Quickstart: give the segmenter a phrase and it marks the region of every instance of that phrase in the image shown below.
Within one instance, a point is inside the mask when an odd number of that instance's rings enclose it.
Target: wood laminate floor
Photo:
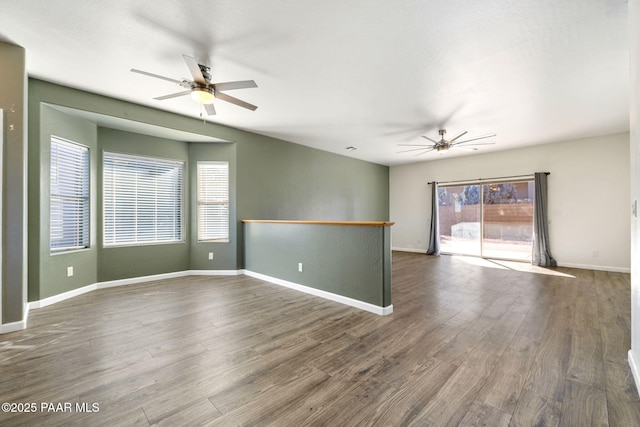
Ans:
[[[485,425],[490,426],[640,426],[640,403],[627,363],[630,335],[630,275],[563,268],[553,270],[537,269],[527,265],[448,256],[436,257],[396,252],[393,256],[393,315],[382,317],[245,276],[181,278],[96,291],[31,312],[27,330],[0,336],[0,401],[14,403],[13,409],[36,409],[30,413],[0,413],[0,425],[152,425],[405,426]]]

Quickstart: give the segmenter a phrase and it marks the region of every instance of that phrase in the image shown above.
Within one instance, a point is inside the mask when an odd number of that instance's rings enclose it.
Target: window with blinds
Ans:
[[[107,152],[103,154],[103,238],[104,246],[111,246],[183,242],[183,181],[185,165],[183,161],[143,157]]]
[[[90,208],[89,197],[89,149],[81,145],[52,136],[50,154],[50,252],[57,252],[89,248],[89,212]]]
[[[198,222],[198,241],[229,241],[229,166],[228,162],[198,162],[197,166]]]

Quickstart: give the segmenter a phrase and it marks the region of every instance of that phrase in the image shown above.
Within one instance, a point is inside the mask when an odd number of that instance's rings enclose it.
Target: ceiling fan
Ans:
[[[215,115],[216,111],[213,105],[214,99],[222,100],[253,111],[258,107],[234,97],[228,95],[222,91],[257,87],[256,81],[251,80],[216,83],[211,83],[210,67],[198,63],[196,59],[186,55],[182,55],[191,73],[193,80],[183,79],[179,80],[136,69],[132,69],[129,71],[136,73],[168,81],[179,85],[187,90],[171,94],[152,98],[156,100],[164,100],[187,95],[191,95],[192,99],[196,102],[203,105],[204,109],[208,115]]]
[[[398,146],[418,147],[397,152],[400,153],[415,151],[421,151],[415,156],[418,156],[432,151],[445,152],[451,149],[458,149],[477,150],[476,146],[485,145],[492,145],[495,143],[493,142],[467,144],[471,142],[496,136],[496,134],[490,134],[464,140],[458,141],[463,135],[467,134],[467,130],[462,132],[450,140],[445,140],[446,129],[440,129],[438,132],[441,140],[437,141],[427,136],[421,136],[431,142],[433,144],[398,144]]]

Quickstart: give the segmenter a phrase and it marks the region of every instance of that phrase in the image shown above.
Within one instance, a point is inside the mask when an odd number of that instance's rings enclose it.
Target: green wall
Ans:
[[[388,219],[388,167],[374,164],[262,136],[257,136],[238,145],[238,212],[241,219],[337,220],[379,221]]]
[[[190,221],[194,226],[191,227],[191,239],[190,270],[235,270],[239,268],[237,253],[238,242],[237,235],[238,223],[235,219],[237,215],[236,202],[237,185],[236,180],[236,144],[223,144],[191,143],[189,150],[191,168],[190,172],[191,192],[191,203],[192,207]],[[229,242],[199,242],[197,238],[197,194],[197,170],[196,165],[198,161],[229,161],[230,211],[230,219]],[[208,257],[209,252],[214,252],[214,259],[210,261]]]
[[[102,215],[97,215],[98,233],[98,278],[99,282],[188,270],[189,266],[189,239],[190,225],[188,220],[190,211],[189,194],[189,185],[185,184],[185,190],[183,212],[185,221],[184,228],[184,242],[155,245],[103,247],[102,235],[101,231],[103,227]],[[102,197],[102,156],[104,151],[185,161],[185,181],[189,178],[189,143],[176,141],[100,127],[98,131],[98,139],[100,147],[100,155],[96,167],[99,171],[98,212],[103,212]]]
[[[29,114],[29,184],[28,188],[29,200],[29,234],[28,238],[29,256],[29,301],[38,300],[95,283],[97,279],[96,222],[97,182],[97,161],[98,157],[97,128],[94,124],[72,117],[44,104],[31,104]],[[90,247],[86,250],[50,254],[50,202],[50,187],[49,183],[50,169],[50,144],[52,135],[89,147],[90,160]],[[67,269],[72,265],[75,275],[67,278]]]
[[[27,263],[25,218],[26,174],[25,166],[26,158],[26,88],[25,49],[0,40],[0,106],[4,114],[3,145],[2,165],[0,169],[2,173],[2,225],[1,291],[0,324],[18,322],[24,319],[26,296],[26,267]]]
[[[270,223],[244,223],[246,267],[250,271],[365,302],[381,307],[391,306],[391,255],[389,235],[390,227],[372,226]],[[302,272],[297,268],[302,262]]]
[[[244,250],[241,219],[299,219],[361,221],[373,220],[378,221],[388,220],[388,167],[365,162],[240,130],[150,108],[34,79],[29,79],[29,164],[33,172],[29,177],[29,199],[37,203],[38,209],[29,215],[29,249],[34,256],[29,258],[29,300],[37,300],[92,283],[185,270],[236,270],[244,268]],[[103,150],[186,160],[188,181],[185,210],[186,227],[185,243],[132,247],[102,248],[101,231],[101,167]],[[92,238],[96,241],[90,250],[75,254],[50,256],[43,248],[48,248],[48,202],[41,192],[48,187],[48,160],[44,141],[56,126],[63,127],[71,135],[96,132],[96,161],[92,163],[92,185],[96,185],[96,208],[92,212]],[[198,160],[229,160],[231,196],[230,243],[197,242],[196,225],[196,164]],[[198,143],[165,139],[101,127],[55,110],[56,105],[227,140],[232,143]],[[66,268],[70,262],[83,265],[72,281],[66,278]],[[56,276],[52,284],[49,279],[51,271],[65,273],[64,277]],[[214,260],[208,260],[208,252],[214,252]]]
[[[386,221],[389,217],[389,171],[388,167],[358,160],[262,136],[257,135],[238,145],[238,219],[261,219],[345,221]],[[243,241],[243,229],[239,226],[238,241]],[[237,257],[243,262],[242,246]]]

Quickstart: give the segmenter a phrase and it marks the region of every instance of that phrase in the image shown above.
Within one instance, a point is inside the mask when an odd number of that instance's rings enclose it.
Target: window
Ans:
[[[227,162],[197,162],[197,169],[198,195],[198,241],[229,241],[229,167]]]
[[[50,252],[57,252],[81,249],[89,247],[89,151],[87,147],[52,136],[51,141],[50,168]]]
[[[183,242],[183,189],[184,161],[160,159],[105,152],[103,174],[104,220],[104,246],[147,244],[179,242]]]

